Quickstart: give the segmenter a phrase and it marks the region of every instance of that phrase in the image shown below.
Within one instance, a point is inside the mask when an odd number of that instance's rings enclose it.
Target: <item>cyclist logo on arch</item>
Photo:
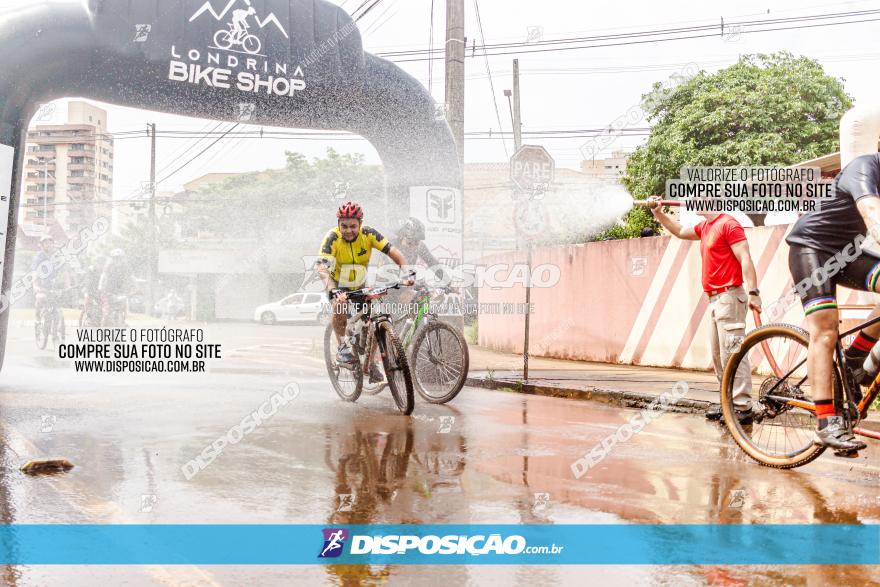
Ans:
[[[216,32],[214,38],[214,43],[218,48],[228,50],[234,50],[233,47],[240,46],[245,53],[252,54],[258,54],[262,48],[262,44],[259,38],[254,35],[249,33],[250,26],[248,22],[248,17],[256,15],[256,10],[253,6],[249,5],[247,9],[241,8],[237,9],[232,12],[232,18],[228,25],[229,29],[222,29]]]

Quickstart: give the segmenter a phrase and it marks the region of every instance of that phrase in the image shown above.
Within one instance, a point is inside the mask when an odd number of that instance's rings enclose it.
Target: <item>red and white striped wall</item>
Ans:
[[[711,367],[709,336],[708,301],[701,288],[701,266],[698,241],[684,241],[671,237],[654,237],[563,246],[539,248],[533,252],[533,266],[549,263],[560,267],[560,282],[553,287],[532,289],[532,301],[536,308],[531,318],[530,355],[558,358],[655,366],[706,369]],[[745,229],[752,255],[756,264],[765,307],[782,296],[792,285],[787,259],[789,250],[783,239],[791,226],[782,225]],[[492,349],[520,353],[523,347],[524,316],[520,315],[493,314],[484,312],[479,315],[479,344]],[[498,288],[480,287],[480,304],[525,302],[524,287],[517,286]],[[875,302],[876,295],[839,288],[838,299],[841,305],[866,306]],[[801,324],[804,317],[800,303],[795,301],[779,321]],[[485,262],[512,264],[525,262],[523,252],[489,257]],[[843,311],[843,318],[858,318],[866,314],[862,309]],[[750,315],[746,329],[755,328]]]

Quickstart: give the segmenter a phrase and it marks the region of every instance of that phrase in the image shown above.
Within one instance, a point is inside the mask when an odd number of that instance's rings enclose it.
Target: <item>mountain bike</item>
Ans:
[[[364,373],[369,372],[372,360],[378,347],[386,382],[373,387],[371,391],[376,394],[387,385],[399,411],[406,415],[412,414],[414,406],[413,383],[405,351],[393,328],[390,315],[379,311],[372,302],[384,297],[392,290],[404,287],[400,282],[393,285],[375,288],[365,288],[345,293],[354,314],[347,321],[346,334],[351,349],[356,358],[355,362],[348,364],[337,363],[336,356],[339,341],[330,323],[325,330],[324,345],[325,362],[332,385],[342,399],[352,402],[356,401],[364,390]]]
[[[78,323],[79,328],[97,327],[101,327],[102,311],[100,297],[97,291],[90,291],[86,289],[83,295],[82,307]]]
[[[46,290],[46,301],[44,305],[35,311],[35,320],[34,327],[36,344],[41,350],[46,348],[49,339],[51,336],[54,346],[65,341],[65,321],[60,303],[60,297],[68,289]]]
[[[760,318],[756,313],[757,328],[745,336],[735,353],[731,354],[722,376],[721,403],[725,424],[739,447],[760,464],[775,468],[788,469],[804,465],[819,457],[827,448],[814,443],[814,431],[816,427],[815,409],[806,367],[809,336],[801,327],[785,324],[761,325]],[[857,426],[880,392],[880,373],[864,393],[845,362],[841,341],[845,337],[880,321],[879,317],[863,323],[839,335],[835,348],[832,367],[833,396],[835,408],[855,434],[880,440],[880,433]],[[735,417],[732,390],[738,366],[746,358],[750,360],[754,417],[752,423],[742,423]],[[850,453],[835,453],[839,456],[856,456]]]
[[[109,304],[109,311],[106,318],[106,323],[102,323],[102,327],[109,328],[123,328],[127,326],[126,321],[127,316],[128,296],[124,294],[103,293],[102,303]]]
[[[460,330],[440,319],[436,313],[432,312],[430,306],[432,291],[421,283],[416,288],[414,302],[416,309],[396,319],[397,331],[408,354],[416,390],[423,399],[430,403],[441,404],[449,402],[456,397],[465,384],[469,367],[469,355],[468,346]],[[448,293],[443,288],[436,293]]]

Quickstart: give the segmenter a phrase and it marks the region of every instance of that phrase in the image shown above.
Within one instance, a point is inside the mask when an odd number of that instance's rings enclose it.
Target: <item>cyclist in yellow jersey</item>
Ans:
[[[346,202],[337,210],[338,226],[327,233],[320,247],[317,268],[330,298],[332,306],[332,322],[334,330],[341,341],[337,357],[339,363],[350,363],[356,360],[345,338],[345,332],[348,315],[345,305],[347,291],[363,288],[367,269],[373,249],[377,249],[392,259],[398,266],[403,267],[407,262],[403,254],[390,243],[384,236],[374,229],[363,225],[363,209],[355,202]],[[381,373],[376,365],[370,365],[370,383],[381,380]]]

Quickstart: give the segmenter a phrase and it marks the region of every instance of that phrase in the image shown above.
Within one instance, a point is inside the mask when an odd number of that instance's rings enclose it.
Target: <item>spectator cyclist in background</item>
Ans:
[[[83,292],[83,313],[84,317],[81,322],[81,326],[100,326],[100,322],[102,310],[99,287],[102,271],[97,268],[102,267],[104,263],[102,259],[98,258],[94,263],[88,266],[82,278],[81,284]]]
[[[761,305],[755,268],[743,228],[737,220],[730,215],[711,212],[699,212],[704,220],[692,228],[684,228],[661,209],[659,196],[650,196],[648,201],[654,215],[663,227],[676,237],[687,240],[699,240],[702,265],[702,286],[708,296],[711,321],[710,337],[715,374],[720,383],[730,353],[734,353],[745,334],[746,318],[748,307],[761,312]],[[739,365],[735,378],[733,400],[737,418],[743,424],[751,423],[753,419],[751,400],[751,370],[748,360],[742,360]],[[708,409],[706,417],[711,420],[720,420],[722,416],[720,405]],[[748,290],[748,296],[743,286],[744,281]]]
[[[329,231],[323,240],[318,253],[320,257],[315,266],[321,276],[332,305],[332,323],[334,331],[341,342],[337,354],[337,361],[341,364],[352,364],[356,359],[345,336],[348,313],[346,306],[346,292],[363,288],[367,270],[373,249],[378,250],[388,256],[401,268],[408,264],[404,255],[376,230],[362,223],[364,215],[361,206],[354,202],[346,202],[337,209],[338,226]],[[379,383],[382,379],[381,371],[375,363],[370,363],[370,383]]]
[[[128,295],[131,285],[131,276],[125,253],[122,249],[113,249],[101,275],[98,286],[102,302],[102,325],[109,325],[114,297]]]
[[[33,286],[35,299],[35,308],[37,315],[48,303],[48,296],[55,287],[55,282],[58,275],[58,271],[55,266],[52,257],[55,248],[53,238],[46,236],[40,239],[40,248],[33,261],[31,267],[31,271],[35,277]]]
[[[451,286],[453,277],[444,265],[436,259],[425,243],[426,232],[424,224],[418,218],[410,217],[397,231],[397,242],[401,251],[410,264],[410,268],[415,272],[415,266],[420,262],[428,268],[437,280],[437,288],[449,293],[453,291]],[[417,296],[417,292],[405,291],[398,291],[389,296],[391,302],[399,305],[395,307],[401,308],[415,300]],[[396,324],[411,313],[399,309],[395,314],[394,320]]]
[[[445,281],[447,273],[444,267],[434,256],[424,242],[426,233],[424,224],[417,218],[411,217],[397,230],[398,248],[410,264],[414,265],[420,261],[433,272],[437,279],[443,284],[448,286],[451,282]]]

